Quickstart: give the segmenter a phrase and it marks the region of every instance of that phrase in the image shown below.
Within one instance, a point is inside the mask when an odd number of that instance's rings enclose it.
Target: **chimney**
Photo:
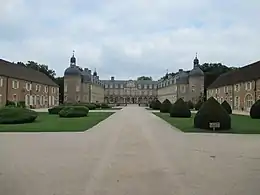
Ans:
[[[183,72],[183,69],[179,69],[179,72]]]
[[[111,79],[111,81],[114,81],[114,76],[112,76]]]
[[[87,72],[88,72],[88,68],[84,68],[84,71]]]
[[[91,70],[88,70],[88,72],[91,76]]]
[[[95,77],[98,79],[96,80],[99,80],[99,76]]]

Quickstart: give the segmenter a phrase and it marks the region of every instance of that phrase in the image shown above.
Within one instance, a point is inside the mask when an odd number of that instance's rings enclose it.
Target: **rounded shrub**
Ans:
[[[216,130],[227,130],[231,128],[231,118],[225,109],[216,101],[214,97],[211,97],[205,102],[195,116],[194,121],[194,127],[196,128],[213,130],[210,127],[210,123],[219,122],[220,124],[220,128],[216,128]]]
[[[195,104],[194,108],[196,108],[194,109],[198,111],[200,109],[204,102],[201,100],[200,100]]]
[[[171,106],[172,106],[171,102],[167,99],[165,99],[161,105],[160,110],[161,113],[170,113]]]
[[[186,104],[182,98],[178,99],[172,106],[170,112],[170,116],[173,117],[190,118],[191,116],[191,112],[189,108],[188,107],[187,102]]]
[[[252,119],[260,119],[260,100],[257,100],[252,106],[250,110],[250,115]]]
[[[89,111],[89,109],[85,106],[66,106],[68,107],[64,107],[59,113],[59,116],[65,118],[83,117],[87,116]]]
[[[38,115],[37,112],[28,109],[16,107],[5,107],[1,109],[0,110],[0,124],[17,124],[30,123],[34,122]]]
[[[222,102],[221,106],[226,110],[228,114],[232,114],[232,109],[228,102],[225,100],[226,101]]]
[[[59,114],[59,113],[62,109],[66,107],[66,105],[58,105],[60,106],[56,106],[52,108],[49,108],[48,110],[49,114]]]
[[[91,103],[87,103],[89,104],[85,104],[81,106],[86,106],[89,110],[95,110],[97,106],[95,105],[97,104]],[[82,105],[78,105],[80,106]]]

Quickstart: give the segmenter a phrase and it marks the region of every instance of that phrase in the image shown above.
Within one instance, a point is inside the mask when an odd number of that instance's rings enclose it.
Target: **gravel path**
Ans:
[[[9,133],[0,133],[0,195],[172,195],[258,195],[260,191],[260,135],[185,134],[175,129],[143,108],[135,107],[126,107],[88,131],[81,133]]]

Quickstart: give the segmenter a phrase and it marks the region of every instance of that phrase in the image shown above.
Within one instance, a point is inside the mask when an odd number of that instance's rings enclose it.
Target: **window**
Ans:
[[[16,102],[17,102],[17,95],[15,94],[13,94],[13,101]]]
[[[191,91],[194,92],[195,92],[195,86],[192,86]]]
[[[105,88],[108,88],[108,84],[105,84]]]
[[[138,84],[138,88],[141,89],[141,84]]]
[[[3,85],[3,78],[0,78],[0,87],[4,86]]]
[[[36,84],[36,92],[39,92],[41,87],[40,85]]]
[[[247,94],[245,98],[245,105],[247,110],[249,111],[249,110],[253,104],[253,96],[251,94]]]
[[[80,101],[80,97],[77,95],[76,97],[76,101]]]
[[[67,99],[67,96],[64,96],[64,100],[66,103]]]
[[[19,87],[19,82],[17,80],[13,80],[12,83],[12,88],[14,89],[18,89]]]
[[[45,86],[45,93],[48,93],[48,86]]]
[[[181,86],[181,89],[182,93],[185,93],[185,86]]]
[[[247,82],[245,85],[245,89],[249,91],[250,90],[252,89],[252,83],[251,82]]]
[[[110,84],[110,88],[113,88],[113,86],[114,85]]]
[[[240,105],[240,97],[236,96],[235,98],[235,102],[234,103],[235,109],[239,109]]]
[[[40,98],[41,97],[37,95],[36,98],[36,105],[41,105]]]
[[[219,89],[217,87],[216,92],[217,95],[219,93]]]
[[[32,84],[30,83],[26,83],[26,90],[29,91],[32,89]]]
[[[238,92],[240,91],[240,84],[236,84],[235,87],[235,91]]]
[[[220,98],[220,103],[224,102],[223,101],[223,97]]]
[[[52,87],[52,93],[55,93],[55,89],[56,88]]]
[[[78,85],[76,85],[76,92],[79,92],[80,90],[80,86]]]
[[[228,93],[228,87],[226,85],[224,88],[224,93]]]
[[[0,94],[0,105],[2,102],[2,94]]]
[[[66,94],[67,90],[67,83],[64,83],[64,91]]]
[[[150,83],[149,88],[152,89],[152,84],[151,85]]]
[[[44,96],[42,94],[40,104],[43,105],[44,105]]]
[[[144,85],[144,89],[147,89],[147,85]]]
[[[178,91],[177,90],[177,86],[174,86],[174,92]]]
[[[28,106],[30,105],[30,96],[31,95],[27,94],[25,96],[25,105]]]
[[[121,84],[121,88],[123,88],[123,84]]]
[[[118,84],[115,84],[115,88],[118,88]]]

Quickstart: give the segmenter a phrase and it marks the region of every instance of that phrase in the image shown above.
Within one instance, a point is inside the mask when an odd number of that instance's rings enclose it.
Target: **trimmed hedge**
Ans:
[[[205,102],[195,116],[194,121],[194,127],[196,128],[213,130],[209,127],[209,123],[215,122],[219,122],[220,124],[220,128],[215,129],[218,130],[227,130],[231,128],[231,118],[225,109],[216,101],[214,97],[211,97]]]
[[[221,106],[226,110],[228,114],[232,114],[232,109],[228,102],[225,100],[226,101],[222,102]]]
[[[49,114],[59,114],[59,113],[62,109],[66,107],[65,105],[58,105],[60,106],[56,106],[52,108],[49,108],[48,110]]]
[[[17,124],[30,123],[34,122],[38,115],[37,112],[28,109],[16,107],[5,107],[1,109],[0,110],[0,124]]]
[[[250,115],[252,119],[260,119],[260,100],[257,100],[252,106],[250,110]]]
[[[170,112],[170,116],[173,117],[190,118],[191,116],[191,112],[189,108],[188,107],[187,102],[186,104],[182,98],[178,99],[172,106]]]
[[[161,113],[170,113],[171,106],[172,106],[171,102],[167,99],[165,99],[161,105],[160,110]]]
[[[59,113],[59,116],[65,118],[83,117],[87,116],[89,111],[89,109],[85,106],[66,106],[68,107],[64,107]]]
[[[161,102],[157,99],[158,100],[152,101],[151,106],[152,109],[156,110],[160,110],[161,106]]]

